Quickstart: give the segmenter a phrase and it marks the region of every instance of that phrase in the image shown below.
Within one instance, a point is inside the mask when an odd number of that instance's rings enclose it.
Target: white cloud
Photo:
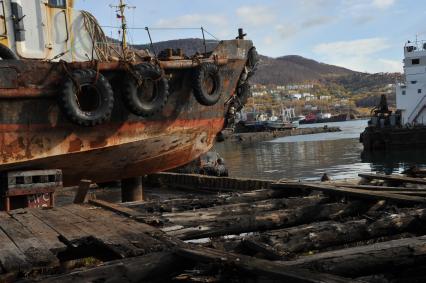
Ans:
[[[383,69],[381,70],[385,70],[388,72],[403,72],[403,65],[402,60],[403,59],[399,60],[380,59],[379,58],[379,62]]]
[[[184,28],[191,27],[201,27],[202,24],[207,25],[217,25],[222,26],[227,25],[227,18],[221,15],[207,14],[189,14],[181,16],[172,19],[162,19],[157,22],[157,26],[162,27]]]
[[[276,26],[275,27],[276,30],[281,37],[283,39],[287,39],[305,31],[309,29],[312,29],[321,26],[326,25],[334,21],[337,18],[333,17],[324,16],[322,17],[318,17],[305,19],[304,21],[295,23],[290,23],[288,22],[284,24],[280,24]]]
[[[395,4],[396,0],[373,0],[373,6],[375,6],[380,9],[385,9]]]
[[[373,8],[386,9],[392,6],[396,3],[397,0],[344,0],[343,5],[347,8],[355,10],[367,10]]]
[[[348,41],[342,41],[327,43],[323,43],[318,45],[314,47],[314,52],[332,57],[335,56],[339,57],[344,56],[363,56],[372,54],[377,53],[390,47],[388,40],[381,38],[370,38],[368,39],[363,39]]]
[[[323,16],[321,17],[320,17],[309,19],[301,23],[301,27],[304,28],[312,28],[328,24],[332,22],[337,18],[333,16]]]
[[[238,8],[236,12],[237,15],[240,19],[243,24],[253,26],[267,25],[272,23],[276,20],[276,15],[274,11],[271,7],[260,5],[254,6],[243,6]]]
[[[371,21],[375,19],[379,16],[378,11],[382,12],[386,10],[395,4],[397,0],[342,0],[342,14],[346,14],[354,18],[356,23],[363,23],[364,20]]]
[[[232,34],[229,29],[230,25],[228,20],[225,16],[221,15],[213,14],[187,14],[175,18],[169,19],[161,19],[156,23],[156,27],[167,28],[195,28],[204,27],[211,32],[216,36],[220,38],[228,38]]]
[[[273,40],[275,39],[271,36],[265,36],[263,40],[263,43],[267,45],[271,45],[275,43],[274,42],[277,40]]]
[[[342,41],[320,44],[314,47],[313,51],[322,56],[323,61],[354,70],[364,72],[370,72],[374,73],[379,72],[402,72],[402,64],[397,61],[381,58],[381,53],[385,50],[391,47],[387,39],[381,38],[369,38],[367,39],[363,39],[347,41]]]
[[[294,36],[295,35],[299,32],[299,27],[296,26],[292,24],[288,24],[281,24],[276,26],[275,28],[279,34],[282,39],[287,39]]]

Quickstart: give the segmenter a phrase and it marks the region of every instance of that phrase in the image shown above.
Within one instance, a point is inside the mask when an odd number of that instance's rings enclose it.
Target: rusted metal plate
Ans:
[[[27,196],[27,200],[28,204],[27,207],[30,208],[43,208],[52,207],[53,205],[53,197],[52,193],[37,193],[39,194],[29,195]]]
[[[5,68],[0,68],[0,89],[10,89],[17,88],[18,86],[18,73],[16,69],[7,67],[3,67]]]

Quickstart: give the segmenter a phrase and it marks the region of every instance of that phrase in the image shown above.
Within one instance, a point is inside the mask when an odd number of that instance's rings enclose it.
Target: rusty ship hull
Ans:
[[[110,121],[105,124],[94,127],[83,127],[73,124],[64,117],[58,104],[57,93],[63,73],[62,63],[11,61],[1,61],[0,66],[3,74],[12,72],[8,79],[0,81],[0,171],[30,170],[39,169],[63,169],[64,183],[68,185],[76,184],[82,179],[87,179],[97,182],[104,182],[143,175],[170,169],[186,164],[212,148],[216,136],[223,128],[228,107],[227,102],[235,94],[238,82],[246,65],[248,51],[253,46],[251,41],[243,40],[222,41],[212,54],[209,59],[223,62],[219,68],[220,76],[223,80],[221,89],[222,93],[220,101],[213,106],[202,106],[194,97],[192,87],[192,78],[193,70],[187,66],[187,61],[160,62],[169,78],[170,98],[161,112],[149,118],[144,118],[131,114],[121,102],[119,81],[113,86],[116,104]],[[107,76],[113,74],[121,63],[101,64],[96,62],[95,67]],[[68,64],[68,68],[79,67],[91,63]]]

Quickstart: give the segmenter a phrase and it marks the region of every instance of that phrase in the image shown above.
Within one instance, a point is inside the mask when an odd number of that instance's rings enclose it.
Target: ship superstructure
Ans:
[[[415,42],[408,42],[404,48],[404,63],[405,83],[397,85],[396,96],[397,108],[401,116],[401,125],[413,125],[426,124],[426,41]]]

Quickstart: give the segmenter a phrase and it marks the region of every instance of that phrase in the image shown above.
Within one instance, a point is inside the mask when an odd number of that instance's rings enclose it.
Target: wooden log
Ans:
[[[342,223],[334,221],[319,222],[315,223],[283,229],[265,232],[258,236],[252,237],[255,241],[259,241],[269,245],[275,249],[282,256],[293,253],[299,253],[316,250],[320,250],[334,246],[352,243],[387,236],[395,235],[409,231],[416,232],[422,232],[417,228],[424,226],[426,221],[426,209],[419,209],[417,210],[411,210],[397,214],[386,214],[377,220],[373,222],[368,221],[364,219],[360,220],[355,220]]]
[[[86,282],[103,282],[107,283],[136,282],[167,282],[171,281],[173,273],[182,269],[185,267],[185,263],[177,258],[174,254],[166,252],[159,253],[154,253],[139,257],[110,262],[97,267],[81,271],[77,271],[64,275],[47,278],[45,278],[41,281],[48,283],[63,283]],[[38,281],[26,281],[29,282],[40,282]]]
[[[329,219],[330,216],[346,208],[349,204],[337,203],[331,204],[323,204],[313,205],[292,209],[267,212],[254,213],[245,215],[240,215],[214,218],[214,220],[190,227],[183,227],[179,226],[174,230],[168,229],[166,233],[172,236],[177,237],[182,240],[187,240],[221,236],[228,235],[239,234],[247,232],[264,231],[270,229],[275,229],[283,227],[287,227],[316,221]]]
[[[314,190],[321,191],[324,193],[334,195],[359,198],[371,200],[387,200],[395,203],[404,204],[426,204],[426,198],[414,196],[411,196],[374,191],[367,190],[346,188],[342,188],[331,186],[315,184],[303,183],[275,183],[270,186],[274,189],[292,189],[300,191],[307,190]]]
[[[426,192],[425,190],[421,191],[417,190],[409,190],[405,191],[399,190],[400,191],[390,190],[382,190],[381,192],[385,193],[394,194],[410,196],[413,196],[426,197]]]
[[[386,191],[391,190],[398,191],[402,191],[402,192],[406,190],[415,191],[426,191],[425,189],[417,188],[398,187],[384,186],[364,185],[352,185],[336,183],[333,183],[334,186],[344,188],[349,188],[360,189],[369,190],[376,191],[374,190],[381,191]]]
[[[323,203],[328,199],[324,197],[314,196],[311,197],[283,199],[275,199],[256,202],[225,205],[209,208],[177,213],[165,213],[160,217],[169,222],[186,226],[196,224],[201,222],[211,221],[221,217],[225,217],[231,215],[240,215],[270,211],[275,210],[287,209],[312,205],[316,205],[320,203]]]
[[[273,190],[270,189],[266,190],[260,190],[242,193],[225,194],[214,197],[198,197],[190,199],[176,199],[161,201],[156,201],[141,203],[125,204],[121,204],[122,207],[128,207],[138,211],[141,213],[164,212],[177,212],[223,205],[243,203],[250,203],[265,200],[276,199],[286,197],[292,193],[285,190]],[[102,202],[96,201],[100,206]]]
[[[291,254],[319,250],[324,248],[349,242],[353,242],[367,237],[367,220],[356,220],[343,223],[332,221],[317,222],[305,225],[272,231],[265,232],[254,238],[257,240],[269,245],[283,257]]]
[[[349,278],[344,278],[328,274],[322,274],[307,270],[284,267],[280,262],[270,261],[242,255],[224,252],[212,249],[191,247],[191,248],[182,247],[177,249],[177,254],[187,259],[195,262],[214,263],[236,268],[248,273],[247,275],[253,278],[255,276],[264,276],[271,280],[279,280],[279,282],[310,283],[329,282],[327,283],[359,282]]]
[[[342,276],[353,276],[353,277],[371,274],[376,274],[394,268],[399,268],[405,266],[411,266],[414,264],[420,264],[426,262],[426,236],[420,236],[422,237],[408,238],[378,243],[370,245],[356,247],[321,253],[310,256],[305,256],[293,261],[282,262],[282,267],[307,268],[321,272],[336,274]]]
[[[263,258],[270,260],[278,260],[282,258],[282,256],[280,252],[273,248],[269,245],[265,244],[260,241],[257,241],[252,238],[247,238],[249,239],[243,239],[240,246],[241,246],[246,249],[250,250],[256,254],[256,257],[260,257],[257,255],[259,254],[263,255]]]
[[[128,203],[120,204],[121,206],[130,208],[139,212],[143,214],[150,214],[158,212],[162,213],[165,212],[176,212],[197,209],[215,206],[217,198],[213,197],[209,198],[197,197],[194,196],[194,198],[180,198],[164,200],[152,201],[147,201],[143,203]]]
[[[358,174],[358,176],[369,180],[381,180],[394,182],[415,184],[426,185],[426,179],[418,178],[406,177],[398,175],[392,175],[372,174]]]

